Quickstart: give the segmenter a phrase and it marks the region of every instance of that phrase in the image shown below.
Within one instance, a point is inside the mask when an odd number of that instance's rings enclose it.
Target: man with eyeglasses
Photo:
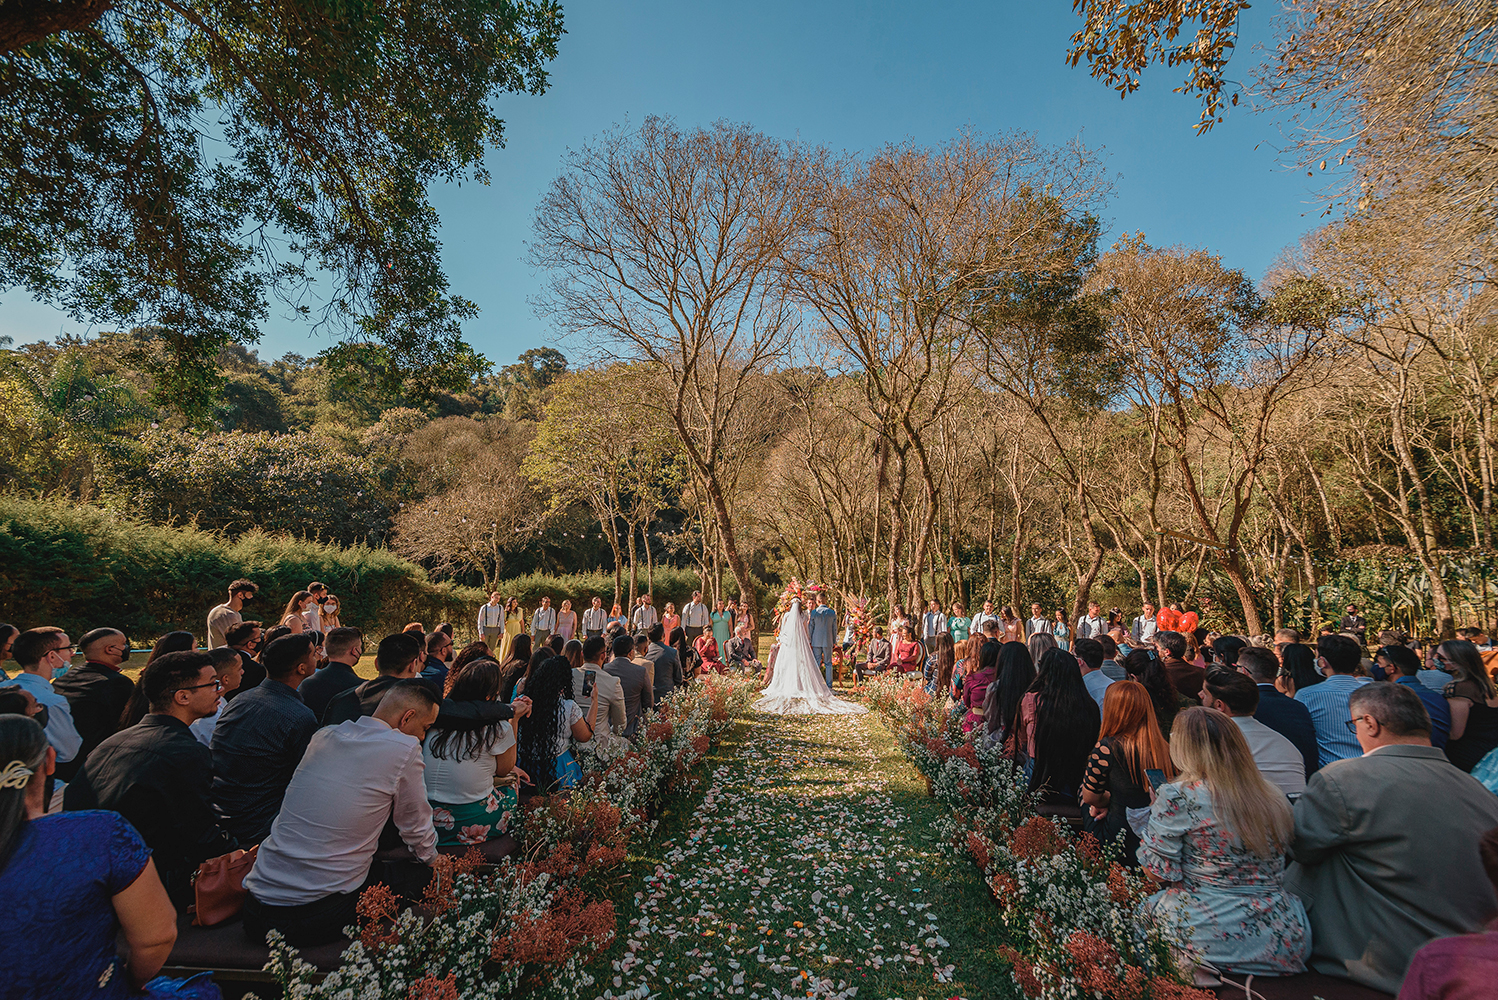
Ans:
[[[21,672],[9,682],[28,692],[47,710],[48,721],[44,731],[55,752],[58,765],[73,761],[82,747],[82,740],[73,719],[68,698],[53,689],[52,680],[55,672],[66,668],[76,647],[62,629],[57,627],[38,627],[19,633],[12,647],[12,656],[21,668]]]
[[[439,699],[445,694],[446,681],[449,670],[449,665],[455,657],[454,644],[452,638],[441,631],[434,631],[426,637],[426,658],[419,677],[430,685]]]
[[[179,908],[193,901],[191,877],[201,862],[234,849],[237,841],[219,825],[211,803],[212,755],[191,733],[190,724],[214,713],[218,705],[220,683],[208,651],[163,653],[143,670],[139,683],[150,711],[140,722],[105,739],[90,755],[63,795],[65,810],[106,809],[118,812],[134,826],[150,849],[168,893]]]
[[[121,672],[121,665],[130,657],[129,641],[123,633],[114,628],[99,628],[86,633],[77,644],[86,662],[53,681],[53,690],[65,696],[71,708],[73,721],[81,739],[81,747],[76,757],[69,764],[59,766],[56,773],[59,780],[71,780],[88,756],[102,741],[116,732],[122,715],[135,689],[135,683]]]

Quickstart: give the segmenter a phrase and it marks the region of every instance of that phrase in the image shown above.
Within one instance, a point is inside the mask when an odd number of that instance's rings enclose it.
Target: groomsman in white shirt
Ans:
[[[499,592],[492,592],[486,604],[480,606],[477,617],[477,629],[480,638],[497,654],[503,633],[505,616],[502,598]]]
[[[1088,613],[1078,619],[1074,630],[1074,638],[1094,638],[1099,635],[1106,634],[1106,619],[1101,613],[1101,606],[1094,600],[1088,604]]]
[[[994,612],[994,604],[992,599],[984,602],[981,612],[973,616],[970,630],[970,634],[975,636],[982,633],[984,624],[988,621],[999,621],[998,615]]]
[[[682,623],[688,643],[692,643],[702,634],[711,623],[709,610],[701,599],[702,595],[700,591],[694,591],[690,602],[684,606],[681,617]]]
[[[646,632],[659,622],[659,613],[654,609],[652,595],[647,593],[639,599],[639,605],[635,610],[632,621],[633,630],[637,633]]]
[[[585,638],[601,636],[607,621],[607,615],[602,605],[602,598],[594,597],[590,608],[583,612],[581,624]]]
[[[531,630],[537,647],[545,643],[556,626],[556,610],[552,608],[549,596],[541,598],[541,604],[533,614]]]
[[[1141,614],[1132,621],[1130,628],[1130,636],[1135,642],[1141,644],[1150,642],[1158,629],[1156,618],[1156,611],[1153,605],[1145,601]]]
[[[922,637],[927,644],[928,648],[934,649],[934,642],[937,636],[947,630],[947,617],[941,610],[940,604],[935,600],[931,600],[925,613],[922,618]]]
[[[1031,603],[1031,617],[1025,621],[1025,638],[1038,634],[1053,634],[1050,620],[1045,616],[1042,606],[1038,603]]]

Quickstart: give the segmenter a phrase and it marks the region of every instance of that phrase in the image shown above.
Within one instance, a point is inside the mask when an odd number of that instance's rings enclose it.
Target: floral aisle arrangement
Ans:
[[[1123,866],[1090,835],[1074,836],[1067,825],[1039,815],[1022,773],[985,739],[966,740],[954,718],[916,682],[885,674],[866,685],[867,701],[891,728],[918,770],[927,778],[933,793],[951,809],[941,833],[979,865],[999,907],[1010,939],[1000,949],[1021,992],[1035,1000],[1214,1000],[1215,994],[1191,986],[1173,956],[1180,950],[1171,929],[1137,918],[1138,904],[1160,886],[1147,872]]]
[[[523,829],[523,856],[487,866],[476,849],[464,857],[439,856],[425,894],[416,908],[407,907],[383,884],[367,889],[359,903],[359,936],[344,953],[342,965],[318,982],[318,972],[273,932],[267,970],[276,976],[285,996],[301,998],[408,997],[412,1000],[500,999],[544,987],[554,997],[575,997],[594,981],[586,967],[617,933],[615,911],[603,891],[625,860],[630,842],[654,830],[652,815],[675,784],[751,704],[757,689],[751,680],[714,675],[679,692],[633,740],[617,739],[581,755],[585,778],[566,795],[538,796],[528,804]]]

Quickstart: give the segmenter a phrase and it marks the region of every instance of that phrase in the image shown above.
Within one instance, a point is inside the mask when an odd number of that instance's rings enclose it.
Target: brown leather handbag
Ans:
[[[237,850],[202,862],[193,880],[195,902],[191,910],[195,926],[211,927],[227,922],[240,914],[247,892],[242,885],[252,868],[259,848],[255,845],[246,850]]]

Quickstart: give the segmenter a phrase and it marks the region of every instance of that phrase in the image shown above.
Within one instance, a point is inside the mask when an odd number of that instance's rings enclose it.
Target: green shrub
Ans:
[[[122,629],[137,644],[180,628],[204,636],[207,609],[225,600],[227,583],[241,575],[261,585],[259,598],[244,610],[245,618],[276,622],[289,596],[314,579],[323,581],[342,601],[341,620],[376,636],[399,630],[407,621],[418,620],[429,626],[446,619],[463,628],[484,596],[476,589],[429,581],[425,571],[385,550],[362,546],[340,547],[251,531],[232,541],[205,531],[155,526],[91,506],[0,496],[0,619],[20,626],[59,625],[75,637],[92,628],[105,625]]]
[[[505,598],[518,597],[526,610],[533,610],[544,596],[551,596],[553,607],[560,607],[562,600],[571,600],[579,613],[590,605],[594,595],[603,599],[606,610],[612,602],[614,579],[612,572],[598,572],[558,575],[533,573],[501,582],[496,588]],[[656,566],[654,575],[653,604],[658,611],[668,602],[674,603],[679,611],[690,599],[693,591],[700,588],[700,579],[694,571],[672,567]],[[620,603],[625,604],[628,599],[628,578],[627,571],[622,580]],[[648,591],[645,575],[641,572],[636,583],[637,595]]]

